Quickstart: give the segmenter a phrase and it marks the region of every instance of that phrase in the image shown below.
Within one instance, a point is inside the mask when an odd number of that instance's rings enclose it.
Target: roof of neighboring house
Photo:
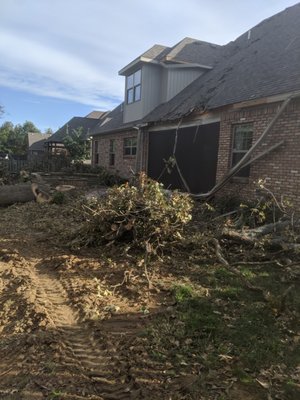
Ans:
[[[68,134],[72,135],[72,132],[77,129],[82,128],[85,134],[86,138],[88,138],[90,134],[92,129],[99,123],[99,119],[83,117],[74,117],[70,120],[54,133],[46,142],[48,143],[53,142],[62,143],[64,138]]]
[[[27,136],[28,136],[28,150],[31,151],[40,151],[44,149],[44,144],[47,139],[52,135],[48,134],[44,134],[37,132],[29,132]]]
[[[299,3],[265,20],[224,47],[220,60],[212,70],[201,76],[168,102],[159,106],[144,119],[148,122],[162,120],[177,119],[195,109],[211,109],[226,105],[300,90],[300,3]]]

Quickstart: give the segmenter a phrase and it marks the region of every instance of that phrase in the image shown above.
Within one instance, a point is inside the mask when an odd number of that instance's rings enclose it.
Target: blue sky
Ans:
[[[49,128],[56,130],[74,116],[84,116],[93,110],[110,110],[122,101],[124,86],[123,77],[118,76],[119,70],[154,44],[172,46],[186,36],[219,44],[225,44],[234,39],[261,21],[286,8],[297,3],[297,0],[209,0],[118,0],[0,0],[0,105],[4,106],[5,112],[0,123],[9,120],[16,124],[29,120],[42,130]]]

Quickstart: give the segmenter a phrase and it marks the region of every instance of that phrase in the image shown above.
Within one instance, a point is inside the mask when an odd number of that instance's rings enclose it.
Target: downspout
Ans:
[[[232,168],[228,172],[218,184],[216,184],[208,193],[191,194],[192,197],[196,199],[204,199],[210,197],[220,190],[229,180],[247,164],[247,165],[251,163],[250,158],[254,151],[265,138],[274,125],[282,114],[292,99],[299,98],[300,94],[299,93],[289,97],[285,99],[277,113],[273,118],[262,134],[258,139],[239,162]]]
[[[143,128],[147,126],[147,124],[142,124],[144,125],[137,125],[132,128],[137,130],[137,144],[136,157],[135,168],[134,173],[136,174],[141,171],[142,164],[143,160],[144,138],[144,135]]]

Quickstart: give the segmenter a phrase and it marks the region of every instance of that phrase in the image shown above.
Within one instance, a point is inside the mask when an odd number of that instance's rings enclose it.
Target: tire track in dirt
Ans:
[[[102,336],[101,342],[94,337],[94,333],[92,328],[88,322],[80,321],[77,311],[72,307],[67,293],[63,286],[60,282],[56,272],[47,266],[47,269],[40,264],[36,268],[36,274],[38,287],[36,300],[45,307],[50,318],[53,322],[54,328],[59,332],[60,340],[59,345],[62,351],[61,360],[61,367],[74,372],[76,371],[86,378],[93,387],[99,398],[117,400],[136,398],[137,391],[132,388],[133,383],[128,371],[128,360],[121,358],[116,349],[118,345],[117,335],[121,338],[129,333],[126,329],[114,336],[114,341],[108,340],[108,332]]]

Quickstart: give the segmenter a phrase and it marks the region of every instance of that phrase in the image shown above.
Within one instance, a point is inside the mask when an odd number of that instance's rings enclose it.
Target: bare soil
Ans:
[[[154,265],[151,271],[151,278],[154,288],[149,291],[147,280],[142,269],[137,269],[136,259],[123,258],[117,249],[112,257],[109,249],[105,248],[70,251],[54,232],[71,230],[76,221],[60,206],[29,203],[0,210],[0,398],[4,400],[67,399],[164,399],[168,400],[185,399],[242,399],[253,400],[272,399],[261,383],[246,385],[240,380],[231,378],[228,382],[224,377],[224,367],[222,374],[214,375],[214,371],[205,371],[206,376],[210,376],[208,392],[196,387],[203,368],[197,363],[182,363],[181,369],[174,371],[173,364],[167,360],[155,359],[151,353],[146,333],[167,313],[173,319],[174,299],[171,289],[176,282],[191,283],[190,272],[183,267],[184,259],[173,260],[174,269],[172,274],[166,266],[156,270]]]
[[[161,312],[173,301],[167,289],[169,277],[165,278],[166,289],[157,289],[152,293],[144,290],[145,280],[139,284],[140,276],[135,276],[128,261],[117,263],[108,258],[101,250],[86,250],[73,254],[67,249],[59,246],[50,236],[45,228],[43,206],[33,203],[1,209],[0,238],[0,330],[1,334],[0,353],[0,399],[7,399],[137,399],[168,398],[165,387],[166,375],[145,353],[143,346],[143,338],[139,336],[156,313]],[[121,284],[129,273],[131,284]],[[59,223],[60,216],[54,212],[55,223]],[[59,211],[59,207],[49,205],[44,207],[54,207],[55,211]]]

